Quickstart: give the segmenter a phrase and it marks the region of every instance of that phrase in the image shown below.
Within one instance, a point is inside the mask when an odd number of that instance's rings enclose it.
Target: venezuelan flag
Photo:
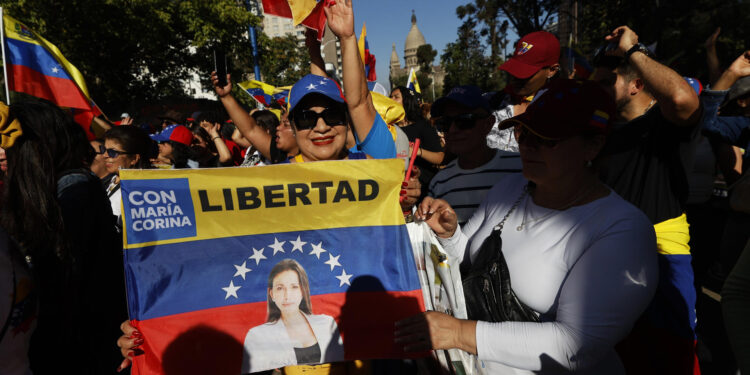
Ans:
[[[63,107],[86,109],[90,109],[92,105],[82,74],[62,55],[57,47],[16,20],[7,15],[3,15],[4,29],[4,37],[9,89],[49,100]]]
[[[72,108],[77,122],[82,125],[91,138],[89,126],[93,117],[102,113],[91,99],[81,72],[63,56],[58,48],[20,22],[7,15],[3,14],[3,24],[6,71],[7,82],[9,90],[23,93],[48,100],[61,107]]]
[[[276,90],[274,86],[266,83],[254,80],[250,80],[237,84],[259,103],[265,106],[270,106],[275,100],[273,96]]]
[[[262,0],[263,9],[264,13],[286,18],[292,18],[295,25],[303,25],[317,31],[318,39],[322,40],[323,35],[327,21],[322,7],[326,5],[332,0]]]
[[[409,77],[407,83],[407,88],[421,94],[421,91],[414,68],[411,68],[411,69],[409,73]]]
[[[363,22],[363,25],[358,42],[358,47],[360,54],[364,67],[367,81],[372,82],[377,80],[377,77],[375,68],[376,60],[375,56],[371,54],[367,37],[367,33],[366,26]]]
[[[189,373],[247,373],[299,363],[289,338],[290,332],[281,322],[267,319],[277,302],[288,310],[303,311],[319,351],[312,362],[331,362],[354,359],[404,357],[404,351],[393,343],[394,322],[423,310],[424,304],[408,236],[398,202],[404,165],[399,159],[381,160],[332,161],[241,169],[165,170],[125,170],[121,173],[123,194],[125,270],[130,318],[144,336],[143,355],[135,357],[133,374]],[[273,269],[296,263],[292,277],[302,291],[284,292],[297,298],[281,299]],[[274,288],[269,291],[269,278]]]

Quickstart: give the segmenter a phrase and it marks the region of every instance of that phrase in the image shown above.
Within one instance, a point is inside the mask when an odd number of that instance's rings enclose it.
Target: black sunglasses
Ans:
[[[473,128],[476,124],[478,120],[484,119],[488,117],[487,115],[480,115],[472,113],[468,113],[455,116],[443,116],[439,121],[439,127],[448,130],[451,125],[455,124],[459,128],[464,130]]]
[[[316,125],[319,118],[322,118],[327,125],[330,126],[345,125],[347,120],[345,112],[337,109],[326,108],[319,113],[312,110],[303,110],[297,111],[293,117],[294,124],[297,130],[306,130],[315,128]]]
[[[111,158],[117,158],[118,156],[122,154],[125,155],[133,154],[133,153],[122,151],[117,150],[109,148],[108,148],[106,149],[105,150],[107,155]]]
[[[547,139],[541,137],[535,134],[526,127],[522,125],[516,125],[513,130],[514,130],[514,135],[516,140],[519,144],[532,139],[534,144],[543,146],[549,148],[553,148],[558,145],[561,140],[557,140]]]
[[[98,146],[98,150],[97,148],[94,148],[94,152],[99,155],[101,155],[105,153],[106,152],[106,148],[101,144],[99,144]]]

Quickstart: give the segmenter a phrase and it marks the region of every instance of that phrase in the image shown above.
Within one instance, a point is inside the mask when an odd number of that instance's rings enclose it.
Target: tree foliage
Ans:
[[[704,41],[719,25],[722,29],[717,45],[717,51],[724,68],[728,66],[740,53],[750,47],[750,35],[747,31],[747,26],[750,22],[750,1],[696,0],[650,2],[634,2],[619,0],[608,2],[588,2],[583,6],[579,15],[579,35],[577,47],[584,53],[590,55],[596,47],[604,44],[604,37],[618,26],[627,25],[637,33],[641,42],[648,45],[656,43],[657,59],[673,68],[681,74],[707,80]]]
[[[437,55],[437,51],[434,50],[431,44],[427,44],[420,46],[417,50],[417,61],[420,68],[420,72],[423,72],[428,75],[432,73],[432,68],[434,60]]]
[[[496,70],[496,65],[492,64],[490,58],[484,55],[484,47],[475,28],[477,24],[473,19],[468,19],[458,28],[458,39],[454,42],[447,44],[441,58],[441,62],[446,74],[443,87],[443,92],[449,92],[454,86],[473,84],[486,91],[498,90],[501,76]]]

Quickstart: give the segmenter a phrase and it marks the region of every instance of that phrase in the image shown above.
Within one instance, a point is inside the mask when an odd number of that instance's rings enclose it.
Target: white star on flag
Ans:
[[[310,83],[312,84],[309,84],[306,88],[309,92],[309,90],[313,90],[317,88],[314,84]]]
[[[51,69],[53,73],[58,73],[59,71],[59,70],[56,66]]]
[[[238,298],[237,294],[237,290],[241,288],[241,286],[234,286],[233,281],[230,281],[230,285],[228,287],[220,288],[226,292],[225,300],[232,296],[235,298]]]
[[[329,253],[329,260],[324,263],[330,265],[331,269],[331,272],[337,266],[341,266],[341,265],[338,260],[340,256],[340,255],[334,257],[333,255]]]
[[[279,242],[277,238],[275,236],[274,240],[274,244],[268,245],[274,250],[273,255],[274,257],[278,251],[283,253],[286,251],[283,249],[283,245],[284,245],[286,241]]]
[[[247,273],[252,271],[246,267],[246,261],[245,261],[240,265],[234,265],[237,271],[236,272],[233,277],[241,276],[244,281]]]
[[[342,271],[341,275],[335,277],[340,280],[340,286],[341,288],[344,284],[351,285],[350,280],[353,275],[351,274],[347,274],[343,268],[342,267]]]
[[[265,248],[261,248],[260,250],[253,248],[253,255],[248,258],[256,261],[256,265],[258,265],[261,259],[267,259],[265,255],[263,254],[264,250],[263,249]]]
[[[300,241],[302,240],[298,234],[297,240],[293,241],[291,241],[289,242],[293,245],[293,249],[291,250],[292,254],[293,252],[298,250],[303,253],[303,249],[302,248],[307,242]]]
[[[311,244],[311,245],[313,249],[310,254],[310,255],[314,255],[319,259],[320,259],[320,255],[324,252],[326,252],[327,251],[322,248],[322,242],[318,243],[320,244],[314,245],[316,244]]]
[[[328,83],[326,80],[321,80],[319,83],[319,85],[324,85]]]

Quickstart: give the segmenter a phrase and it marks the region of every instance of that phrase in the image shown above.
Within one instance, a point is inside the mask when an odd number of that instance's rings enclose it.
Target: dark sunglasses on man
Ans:
[[[306,130],[315,128],[317,124],[318,119],[322,118],[327,125],[330,126],[345,125],[347,121],[346,114],[344,111],[338,109],[326,108],[319,113],[312,110],[307,109],[296,111],[293,117],[294,124],[297,130]]]
[[[485,119],[489,116],[485,115],[481,115],[473,113],[466,113],[461,115],[451,116],[444,116],[437,120],[437,127],[445,130],[442,131],[447,131],[451,125],[455,124],[459,128],[464,130],[473,128],[476,125],[477,121]]]

